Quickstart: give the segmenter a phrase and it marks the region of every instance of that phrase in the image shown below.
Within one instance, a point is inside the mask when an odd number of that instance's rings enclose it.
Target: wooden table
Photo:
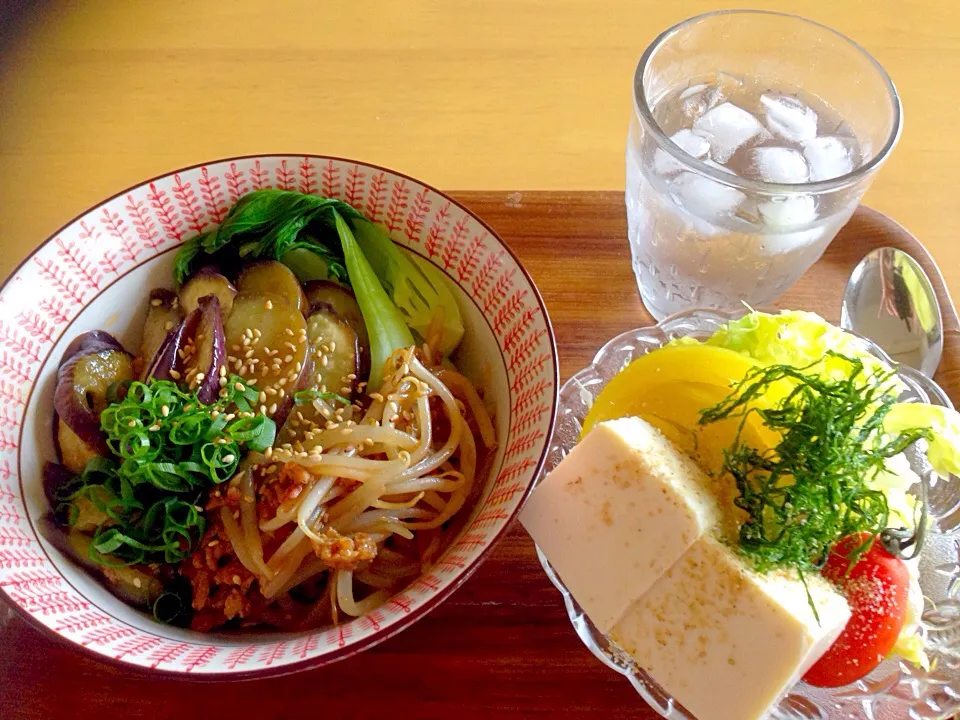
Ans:
[[[320,153],[359,158],[398,169],[443,189],[615,189],[623,187],[623,157],[633,68],[643,48],[661,30],[687,16],[719,8],[742,6],[742,0],[595,0],[402,0],[271,0],[85,0],[0,1],[0,35],[16,39],[0,57],[0,265],[4,276],[38,241],[85,208],[127,186],[178,167],[223,156],[270,152]],[[906,120],[902,140],[865,201],[904,223],[933,251],[953,288],[960,288],[960,211],[954,178],[960,163],[953,80],[960,75],[960,5],[942,0],[778,0],[754,0],[752,6],[800,13],[844,32],[865,46],[889,71],[902,94]],[[4,20],[4,7],[35,6],[16,24]]]
[[[180,680],[160,679],[94,661],[38,633],[18,616],[6,618],[0,601],[0,717],[21,720],[101,720],[117,717],[168,719],[254,717],[258,720],[283,720],[311,716],[335,719],[403,717],[417,720],[463,718],[632,718],[652,720],[656,717],[623,678],[603,666],[580,643],[569,624],[560,595],[543,574],[528,535],[517,526],[476,574],[444,604],[411,628],[365,653],[330,666],[282,678],[216,685]],[[537,193],[457,193],[457,197],[487,221],[513,247],[537,283],[549,309],[558,342],[562,380],[587,364],[605,339],[652,321],[639,302],[629,260],[621,195],[617,192]],[[922,249],[882,216],[862,209],[823,259],[784,299],[781,306],[816,310],[836,322],[844,281],[858,258],[878,242],[902,245],[922,259],[945,300],[943,287]],[[939,380],[945,387],[960,388],[960,322],[949,303],[944,314],[952,351]]]

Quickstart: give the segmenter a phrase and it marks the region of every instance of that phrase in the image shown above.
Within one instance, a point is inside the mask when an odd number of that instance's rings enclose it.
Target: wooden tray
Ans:
[[[530,537],[518,526],[480,570],[449,600],[418,624],[367,652],[328,667],[270,680],[215,684],[160,679],[98,663],[38,633],[0,604],[0,718],[103,720],[110,718],[255,718],[259,720],[302,718],[482,718],[657,718],[622,677],[602,666],[582,645],[570,627],[560,597],[541,571]],[[653,322],[639,301],[631,267],[621,192],[513,193],[469,192],[455,195],[496,229],[515,250],[535,278],[549,309],[559,346],[562,380],[590,362],[598,348],[614,334]],[[956,402],[960,399],[960,323],[933,260],[913,237],[888,217],[861,208],[820,261],[778,305],[815,311],[836,323],[844,284],[855,264],[867,251],[887,244],[903,248],[919,260],[935,284],[943,308],[948,346],[938,379]]]

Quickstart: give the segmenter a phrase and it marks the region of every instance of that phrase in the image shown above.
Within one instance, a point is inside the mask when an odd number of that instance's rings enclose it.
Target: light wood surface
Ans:
[[[324,153],[359,158],[396,168],[442,188],[523,190],[536,189],[617,189],[623,186],[623,158],[633,68],[641,51],[659,31],[688,15],[744,3],[732,0],[483,0],[229,0],[50,0],[20,3],[38,8],[16,27],[17,41],[4,53],[0,92],[0,272],[4,276],[31,247],[83,209],[125,187],[177,167],[229,155],[262,152]],[[901,142],[865,201],[901,222],[932,250],[952,288],[960,288],[960,212],[954,175],[960,162],[954,82],[960,74],[960,5],[946,0],[786,0],[748,3],[757,7],[797,12],[840,30],[864,45],[889,71],[902,94],[906,121]]]
[[[603,666],[582,645],[570,627],[561,597],[540,569],[530,537],[518,526],[469,581],[441,606],[411,628],[366,652],[336,664],[280,679],[257,680],[226,686],[160,678],[96,662],[38,633],[19,616],[7,618],[0,600],[0,716],[29,720],[99,720],[116,717],[168,719],[254,716],[259,720],[281,720],[304,717],[380,719],[398,715],[419,720],[462,718],[595,718],[653,720],[658,716],[643,703],[626,680]],[[586,365],[607,338],[653,321],[639,302],[630,267],[619,192],[525,193],[508,201],[506,192],[457,193],[462,202],[489,222],[517,253],[543,293],[556,332],[562,379]],[[861,208],[822,259],[781,301],[780,306],[809,308],[837,322],[845,279],[861,257],[875,247],[891,244],[913,253],[930,273],[943,300],[943,287],[921,246],[893,222],[877,213]],[[960,322],[949,302],[945,302],[945,325],[955,359],[960,357]],[[949,362],[938,377],[955,401],[960,399],[960,375]]]

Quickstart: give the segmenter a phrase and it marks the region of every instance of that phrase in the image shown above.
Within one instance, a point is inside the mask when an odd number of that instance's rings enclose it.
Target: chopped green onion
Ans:
[[[275,421],[262,415],[227,421],[228,413],[249,408],[259,393],[236,376],[230,376],[224,395],[211,405],[201,404],[194,393],[187,393],[171,381],[131,382],[118,402],[111,403],[101,414],[101,424],[115,458],[96,457],[88,462],[84,472],[58,490],[58,512],[70,523],[77,522],[81,513],[76,502],[87,501],[108,518],[96,531],[90,547],[90,557],[103,565],[124,565],[148,562],[178,563],[190,555],[205,530],[205,521],[198,503],[208,489],[229,479],[237,472],[244,448],[261,452],[273,444],[276,433]]]

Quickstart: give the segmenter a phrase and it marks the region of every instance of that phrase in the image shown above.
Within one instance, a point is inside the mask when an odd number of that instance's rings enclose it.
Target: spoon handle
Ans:
[[[960,406],[960,330],[954,329],[944,329],[944,342],[942,358],[934,379],[947,394],[955,406]]]

